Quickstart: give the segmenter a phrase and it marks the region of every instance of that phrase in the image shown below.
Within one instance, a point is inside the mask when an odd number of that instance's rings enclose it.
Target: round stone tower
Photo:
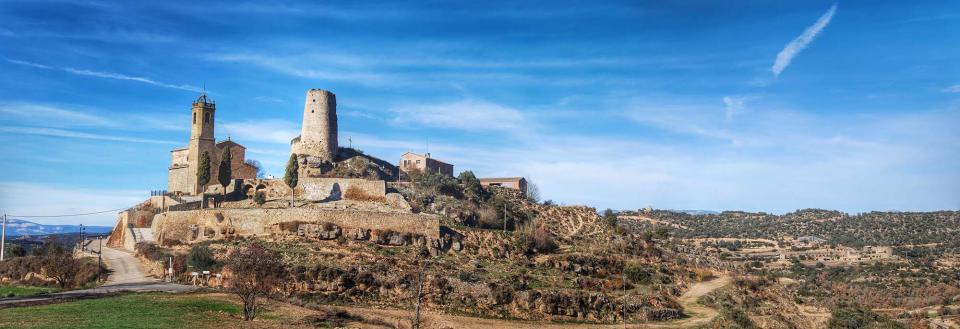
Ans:
[[[319,89],[312,89],[307,92],[304,110],[301,135],[299,137],[299,145],[294,145],[294,153],[319,158],[326,161],[335,161],[338,150],[337,130],[336,97],[332,92]]]

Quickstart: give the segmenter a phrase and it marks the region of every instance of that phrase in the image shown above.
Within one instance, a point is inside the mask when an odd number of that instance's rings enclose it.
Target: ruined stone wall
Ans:
[[[163,243],[174,240],[186,243],[215,239],[221,239],[232,235],[245,236],[267,236],[272,233],[276,224],[287,222],[318,223],[328,223],[336,225],[348,232],[358,229],[373,230],[390,230],[401,233],[408,233],[422,236],[432,240],[439,240],[439,219],[434,216],[418,214],[366,212],[360,211],[291,208],[283,209],[230,209],[220,208],[188,211],[173,211],[156,215],[153,221],[152,231],[158,243]]]

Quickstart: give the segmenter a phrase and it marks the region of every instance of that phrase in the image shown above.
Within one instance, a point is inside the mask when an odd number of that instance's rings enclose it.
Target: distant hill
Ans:
[[[19,236],[31,236],[57,234],[72,233],[76,233],[80,232],[80,225],[48,225],[40,224],[18,219],[7,219],[6,234],[8,237]],[[89,234],[94,234],[109,233],[113,227],[103,226],[84,226],[84,231]]]
[[[703,215],[712,215],[719,214],[719,212],[710,210],[669,210],[671,211],[680,213],[684,213],[690,215],[696,216]]]

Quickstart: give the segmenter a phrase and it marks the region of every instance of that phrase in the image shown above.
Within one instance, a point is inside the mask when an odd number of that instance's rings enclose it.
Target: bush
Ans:
[[[904,328],[900,324],[872,311],[854,306],[842,305],[832,312],[830,321],[828,323],[828,328],[833,329],[847,329],[872,327],[875,328]]]
[[[477,225],[482,228],[493,229],[502,229],[504,225],[502,220],[500,219],[496,210],[490,207],[486,206],[482,206],[477,212]]]
[[[261,206],[266,203],[266,197],[264,192],[262,191],[256,191],[254,194],[253,198],[253,202],[259,206]]]
[[[533,248],[536,252],[541,253],[551,253],[557,250],[558,246],[552,233],[547,230],[541,226],[537,226],[532,232],[530,239]]]
[[[472,171],[464,171],[459,174],[458,178],[460,182],[464,187],[464,194],[467,198],[478,202],[483,199],[483,190],[479,180]]]
[[[655,275],[654,271],[646,266],[639,264],[630,264],[624,269],[624,273],[627,279],[631,282],[635,284],[648,285],[652,283]]]
[[[145,242],[140,242],[135,245],[136,254],[153,261],[161,261],[165,260],[168,255],[163,248],[153,243]]]
[[[198,270],[209,270],[216,265],[216,261],[213,257],[212,253],[208,246],[204,244],[194,245],[191,249],[187,256],[187,264]]]

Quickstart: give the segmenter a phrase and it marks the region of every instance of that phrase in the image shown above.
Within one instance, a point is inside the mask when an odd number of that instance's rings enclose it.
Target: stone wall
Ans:
[[[391,231],[419,235],[431,240],[439,240],[439,218],[430,215],[399,213],[387,213],[341,210],[307,209],[299,208],[289,209],[233,209],[219,208],[201,210],[168,212],[156,215],[153,221],[152,231],[158,243],[177,241],[185,243],[224,238],[234,235],[243,236],[268,236],[273,233],[276,225],[287,222],[315,223],[322,224],[327,223],[337,225],[349,233],[358,229],[369,230]]]
[[[168,175],[168,190],[171,192],[185,192],[189,194],[192,188],[193,188],[190,177],[191,173],[190,172],[189,167],[177,167],[169,170]]]
[[[386,182],[381,180],[376,181],[361,179],[339,178],[319,178],[307,177],[300,180],[297,189],[298,196],[311,201],[333,201],[342,199],[344,193],[351,188],[359,189],[364,193],[372,197],[385,197],[386,193]]]

